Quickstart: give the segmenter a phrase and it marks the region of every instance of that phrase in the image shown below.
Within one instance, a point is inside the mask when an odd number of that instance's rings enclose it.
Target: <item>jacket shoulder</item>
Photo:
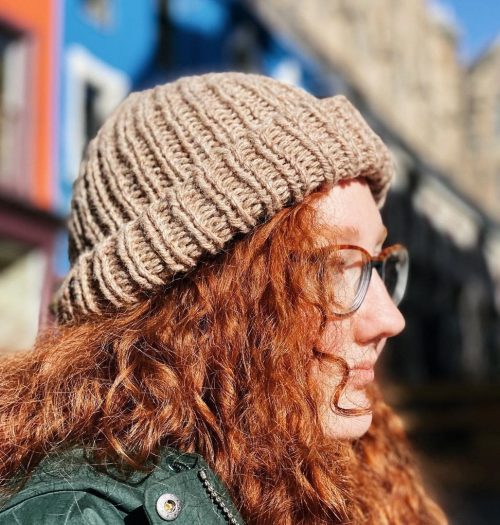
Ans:
[[[26,498],[0,513],[0,525],[13,525],[17,524],[28,525],[52,525],[56,524],[75,525],[123,525],[125,514],[119,511],[114,505],[102,498],[88,492],[67,490],[45,493]]]
[[[125,478],[110,471],[101,471],[88,462],[80,452],[64,454],[46,459],[23,488],[2,506],[0,513],[0,525],[23,524],[38,524],[45,525],[58,523],[70,525],[116,525],[121,524],[162,525],[167,521],[175,521],[175,525],[220,525],[225,524],[242,525],[243,521],[221,482],[199,455],[180,453],[169,448],[161,456],[155,468],[148,472],[134,472]]]

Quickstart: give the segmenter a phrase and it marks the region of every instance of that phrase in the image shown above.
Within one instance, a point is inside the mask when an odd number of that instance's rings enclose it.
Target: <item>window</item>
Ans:
[[[27,82],[28,41],[24,34],[4,24],[0,24],[0,186],[13,194],[22,194],[23,189],[26,190],[26,179],[29,172],[27,164],[30,157],[27,145],[28,117],[30,113],[28,105],[26,92]]]
[[[92,83],[90,81],[84,85],[84,116],[85,138],[85,143],[91,140],[96,134],[104,119],[104,115],[100,115],[99,112],[98,104],[100,92],[99,87]]]
[[[43,250],[6,237],[0,237],[0,354],[20,350],[26,350],[31,347],[37,334],[43,285],[47,267],[47,257]]]
[[[260,45],[258,41],[258,37],[256,28],[249,24],[242,24],[235,29],[231,35],[228,42],[229,56],[229,64],[236,70],[249,72],[258,70],[260,60],[259,53]]]
[[[112,11],[111,0],[82,0],[83,7],[84,11],[89,18],[97,25],[102,27],[111,25],[112,21]]]
[[[86,49],[78,45],[71,45],[65,53],[65,61],[66,81],[63,144],[64,153],[63,162],[63,175],[60,180],[59,193],[59,206],[62,212],[67,212],[71,195],[71,187],[78,173],[82,155],[89,140],[93,138],[106,117],[123,99],[130,89],[130,83],[128,77],[121,71],[111,67],[94,56]]]

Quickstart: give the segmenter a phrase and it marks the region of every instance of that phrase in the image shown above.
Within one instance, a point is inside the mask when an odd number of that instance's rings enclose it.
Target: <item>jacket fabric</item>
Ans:
[[[160,460],[153,470],[148,472],[134,472],[125,478],[110,469],[104,471],[94,468],[81,451],[74,451],[45,459],[36,470],[26,485],[3,505],[0,511],[0,525],[56,525],[165,525],[170,522],[174,525],[243,525],[243,521],[221,482],[199,455],[180,453],[169,448],[161,455]]]

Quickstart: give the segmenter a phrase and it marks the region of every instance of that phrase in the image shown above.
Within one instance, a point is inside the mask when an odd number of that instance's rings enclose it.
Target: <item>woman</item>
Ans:
[[[257,75],[224,73],[189,77],[127,98],[91,142],[74,190],[69,230],[71,270],[54,300],[57,325],[38,340],[34,353],[3,363],[0,388],[1,476],[5,498],[0,523],[190,523],[216,524],[447,523],[441,511],[425,493],[412,462],[400,421],[382,400],[373,382],[373,368],[387,338],[398,334],[405,324],[397,306],[406,282],[406,251],[400,245],[382,250],[385,234],[379,211],[393,174],[388,151],[344,96],[318,100],[303,91]]]

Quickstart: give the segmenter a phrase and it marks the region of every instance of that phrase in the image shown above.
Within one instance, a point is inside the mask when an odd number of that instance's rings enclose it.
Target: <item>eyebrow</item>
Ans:
[[[347,239],[352,240],[350,241],[355,242],[359,240],[360,236],[360,234],[359,229],[353,226],[342,226],[340,229],[340,233]]]
[[[359,240],[360,236],[359,229],[353,226],[343,226],[341,229],[341,233],[347,237],[355,241]],[[377,239],[377,243],[382,243],[386,240],[388,233],[387,229],[384,225],[381,230]]]

